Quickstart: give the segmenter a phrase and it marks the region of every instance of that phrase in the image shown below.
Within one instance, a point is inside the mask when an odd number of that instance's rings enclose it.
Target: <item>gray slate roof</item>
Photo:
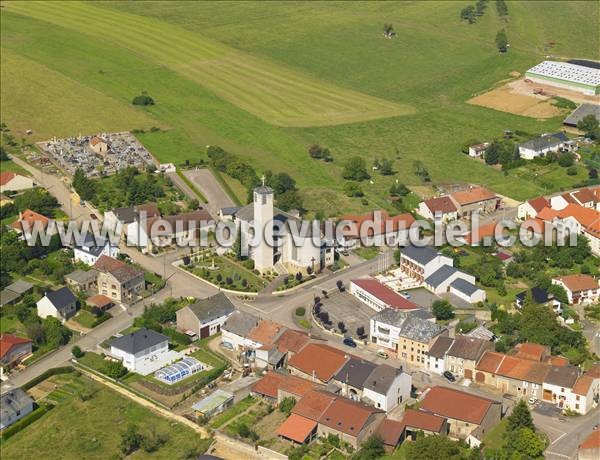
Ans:
[[[137,216],[134,207],[124,207],[122,208],[117,208],[113,209],[113,213],[117,216],[117,218],[125,224],[128,224],[134,222]]]
[[[82,245],[76,245],[75,248],[82,251],[90,254],[96,257],[100,255],[106,246],[110,242],[105,238],[99,236],[96,239],[93,234],[87,232],[84,241]]]
[[[33,404],[33,400],[25,391],[20,388],[15,388],[4,393],[0,397],[0,415],[3,423],[8,421],[9,416],[16,416],[17,412],[20,412],[31,404]]]
[[[224,207],[219,209],[222,215],[233,215],[241,208],[237,207]]]
[[[445,265],[441,267],[427,278],[425,280],[425,284],[433,286],[435,288],[441,284],[450,277],[450,276],[459,271],[458,269],[449,265]]]
[[[402,371],[401,369],[392,367],[392,366],[385,364],[381,364],[376,366],[372,373],[369,375],[364,384],[364,388],[375,392],[379,394],[387,394],[388,391],[394,380]]]
[[[23,280],[18,280],[4,288],[6,289],[16,293],[17,294],[22,295],[26,293],[32,289],[34,285],[30,283]]]
[[[203,323],[209,322],[213,320],[232,313],[235,309],[234,305],[224,293],[220,292],[212,296],[198,301],[188,307],[200,322]]]
[[[351,386],[357,388],[362,389],[365,381],[377,366],[377,365],[371,362],[360,359],[356,357],[351,357],[334,377],[334,379],[340,382],[349,384]]]
[[[526,142],[520,145],[522,147],[536,151],[540,151],[547,148],[552,148],[557,146],[563,143],[568,141],[568,139],[564,133],[558,131],[558,133],[543,135]]]
[[[15,302],[20,296],[16,293],[12,291],[5,289],[0,292],[0,306],[2,306]]]
[[[547,374],[545,379],[545,383],[560,386],[566,388],[572,388],[576,381],[579,375],[579,371],[577,367],[569,365],[567,366],[552,366]]]
[[[450,356],[473,361],[478,360],[485,350],[489,349],[490,343],[489,341],[469,336],[457,335],[455,338],[454,342],[447,353]]]
[[[68,287],[64,287],[60,289],[55,291],[50,291],[46,293],[46,296],[54,306],[58,310],[63,310],[68,306],[76,302],[78,300]]]
[[[430,349],[428,353],[429,355],[438,359],[442,359],[445,355],[448,350],[452,345],[455,340],[447,336],[439,336],[436,340]]]
[[[443,327],[435,323],[418,318],[409,316],[402,326],[400,332],[400,336],[416,341],[424,343],[424,342],[428,342],[445,330]]]
[[[66,280],[67,279],[77,283],[83,284],[88,283],[96,279],[98,275],[98,270],[92,269],[87,271],[78,269],[64,276]]]
[[[467,334],[468,336],[477,338],[490,341],[494,340],[495,336],[495,334],[491,331],[485,327],[480,325],[471,331]]]
[[[562,123],[569,126],[577,126],[578,122],[582,120],[585,116],[590,115],[595,115],[596,118],[600,120],[600,106],[595,104],[584,103],[574,110]]]
[[[387,308],[378,312],[370,318],[373,320],[384,323],[393,326],[400,327],[408,317],[409,315],[408,313],[399,310]]]
[[[438,255],[437,251],[429,247],[419,247],[410,245],[402,249],[401,248],[401,253],[423,265],[424,265],[435,259]]]
[[[109,344],[111,346],[130,354],[135,354],[166,341],[168,341],[168,337],[155,331],[146,328],[142,328],[124,336],[113,339]]]
[[[412,316],[425,320],[429,320],[434,318],[434,315],[433,315],[428,311],[424,309],[417,309],[409,312],[407,313],[411,316]]]
[[[469,296],[476,292],[479,288],[475,285],[463,279],[459,278],[451,282],[450,286],[463,293]]]
[[[255,326],[260,322],[259,318],[249,313],[238,310],[235,310],[223,325],[222,329],[242,337],[246,337]]]

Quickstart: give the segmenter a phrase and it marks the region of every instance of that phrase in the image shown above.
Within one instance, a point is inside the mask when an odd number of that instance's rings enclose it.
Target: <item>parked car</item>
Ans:
[[[357,347],[357,345],[354,340],[350,337],[345,337],[343,341],[344,344],[350,347],[355,348]]]
[[[233,345],[229,342],[221,342],[221,346],[227,349],[232,350],[233,350]]]
[[[383,359],[388,359],[389,356],[388,353],[381,349],[377,351],[377,356]]]
[[[455,382],[456,380],[455,376],[449,371],[445,371],[443,374],[444,379],[445,378],[450,382]]]
[[[534,397],[530,397],[528,401],[529,404],[531,405],[535,405],[537,401],[538,400]]]
[[[97,218],[96,214],[92,213],[91,212],[90,217],[93,220],[98,220],[98,216]]]
[[[411,296],[407,291],[403,291],[405,292],[402,292],[402,294],[406,299],[410,299],[411,297]]]

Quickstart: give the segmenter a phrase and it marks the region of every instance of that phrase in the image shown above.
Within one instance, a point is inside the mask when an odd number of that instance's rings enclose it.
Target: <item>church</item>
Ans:
[[[317,273],[334,262],[334,248],[333,241],[326,241],[322,234],[318,223],[304,221],[297,216],[274,207],[274,190],[265,185],[263,180],[263,185],[256,187],[253,192],[253,203],[240,208],[235,212],[234,220],[242,241],[242,246],[248,245],[248,256],[254,261],[255,269],[262,273],[266,273],[274,271],[280,274],[294,274],[298,272],[309,273]],[[257,244],[250,244],[254,237],[257,228],[262,230],[262,237]]]

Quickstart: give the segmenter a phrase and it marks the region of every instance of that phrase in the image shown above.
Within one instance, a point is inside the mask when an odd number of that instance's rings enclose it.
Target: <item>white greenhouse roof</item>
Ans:
[[[550,61],[543,61],[543,62],[529,69],[526,73],[531,73],[543,76],[560,79],[576,83],[594,86],[600,86],[600,69],[596,69],[564,62]]]

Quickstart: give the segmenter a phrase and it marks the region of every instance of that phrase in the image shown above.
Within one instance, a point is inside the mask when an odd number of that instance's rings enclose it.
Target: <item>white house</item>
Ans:
[[[35,185],[34,181],[30,178],[13,172],[2,172],[0,175],[0,194],[8,191],[12,191],[16,192],[33,188]]]
[[[446,370],[445,364],[446,360],[446,354],[454,342],[454,339],[447,336],[439,336],[429,350],[427,357],[427,370],[442,375]]]
[[[544,134],[519,145],[519,153],[520,157],[527,160],[531,160],[540,156],[544,156],[549,152],[556,152],[560,150],[570,148],[569,140],[565,134],[561,132],[551,134]]]
[[[179,358],[179,353],[173,351],[169,351],[168,341],[168,337],[164,335],[149,329],[142,328],[129,334],[114,339],[109,343],[110,347],[110,353],[113,357],[122,361],[123,366],[129,370],[143,375],[147,375],[175,361]]]
[[[469,149],[468,153],[470,157],[477,158],[481,157],[485,152],[490,144],[489,142],[485,142],[485,143],[476,144],[469,147]]]
[[[46,292],[44,296],[37,303],[37,313],[40,318],[45,318],[49,316],[56,318],[63,323],[76,313],[77,299],[73,293],[66,287],[64,287],[58,290]]]
[[[350,281],[349,292],[364,303],[376,311],[380,311],[387,308],[409,311],[419,309],[420,307],[375,279],[367,278],[355,279]]]
[[[177,311],[177,329],[193,337],[202,339],[211,336],[220,332],[222,326],[230,315],[234,312],[235,307],[225,294],[221,292],[205,299],[200,300]]]
[[[592,408],[597,406],[597,401],[600,394],[600,367],[596,365],[579,377],[573,387],[571,392],[568,396],[568,404],[571,409],[581,414],[587,414]]]
[[[574,399],[572,396],[572,390],[579,377],[579,369],[574,366],[566,365],[568,366],[551,366],[546,375],[542,384],[542,400],[552,403],[563,409],[571,408],[570,402]]]
[[[565,289],[568,298],[569,304],[587,304],[597,302],[600,297],[600,290],[598,280],[589,275],[579,274],[575,274],[571,275],[567,275],[551,279],[553,284],[561,286]]]
[[[517,217],[522,220],[532,219],[538,216],[536,215],[545,208],[550,206],[550,201],[544,197],[541,196],[534,199],[527,201],[523,203],[518,206]]]
[[[458,218],[458,210],[452,199],[448,196],[442,196],[422,201],[419,205],[419,209],[418,213],[425,218],[431,220],[439,219],[443,222],[447,222]]]
[[[20,388],[14,388],[3,393],[0,397],[0,430],[7,428],[18,420],[21,419],[33,411],[34,401],[25,391]]]
[[[424,280],[424,284],[425,288],[436,294],[442,294],[448,292],[451,284],[458,279],[462,279],[474,285],[475,283],[475,277],[450,265],[444,265]]]
[[[467,280],[462,278],[458,278],[453,281],[449,286],[448,292],[455,295],[463,300],[472,304],[480,302],[484,302],[486,299],[486,293],[484,289],[479,288],[474,284]]]
[[[383,364],[379,364],[371,373],[364,382],[363,394],[363,398],[369,401],[372,401],[372,405],[377,408],[388,412],[409,399],[412,385],[412,376],[402,371],[402,368],[395,368],[389,365]]]
[[[83,244],[74,246],[74,261],[80,261],[90,266],[95,264],[102,254],[116,259],[120,251],[118,246],[111,243],[109,239],[98,236],[98,238],[94,238],[94,235],[87,233]]]
[[[434,273],[440,268],[445,265],[453,265],[452,258],[445,256],[434,249],[429,247],[419,247],[411,245],[401,249],[400,269],[406,275],[420,283],[423,283],[425,279]]]

